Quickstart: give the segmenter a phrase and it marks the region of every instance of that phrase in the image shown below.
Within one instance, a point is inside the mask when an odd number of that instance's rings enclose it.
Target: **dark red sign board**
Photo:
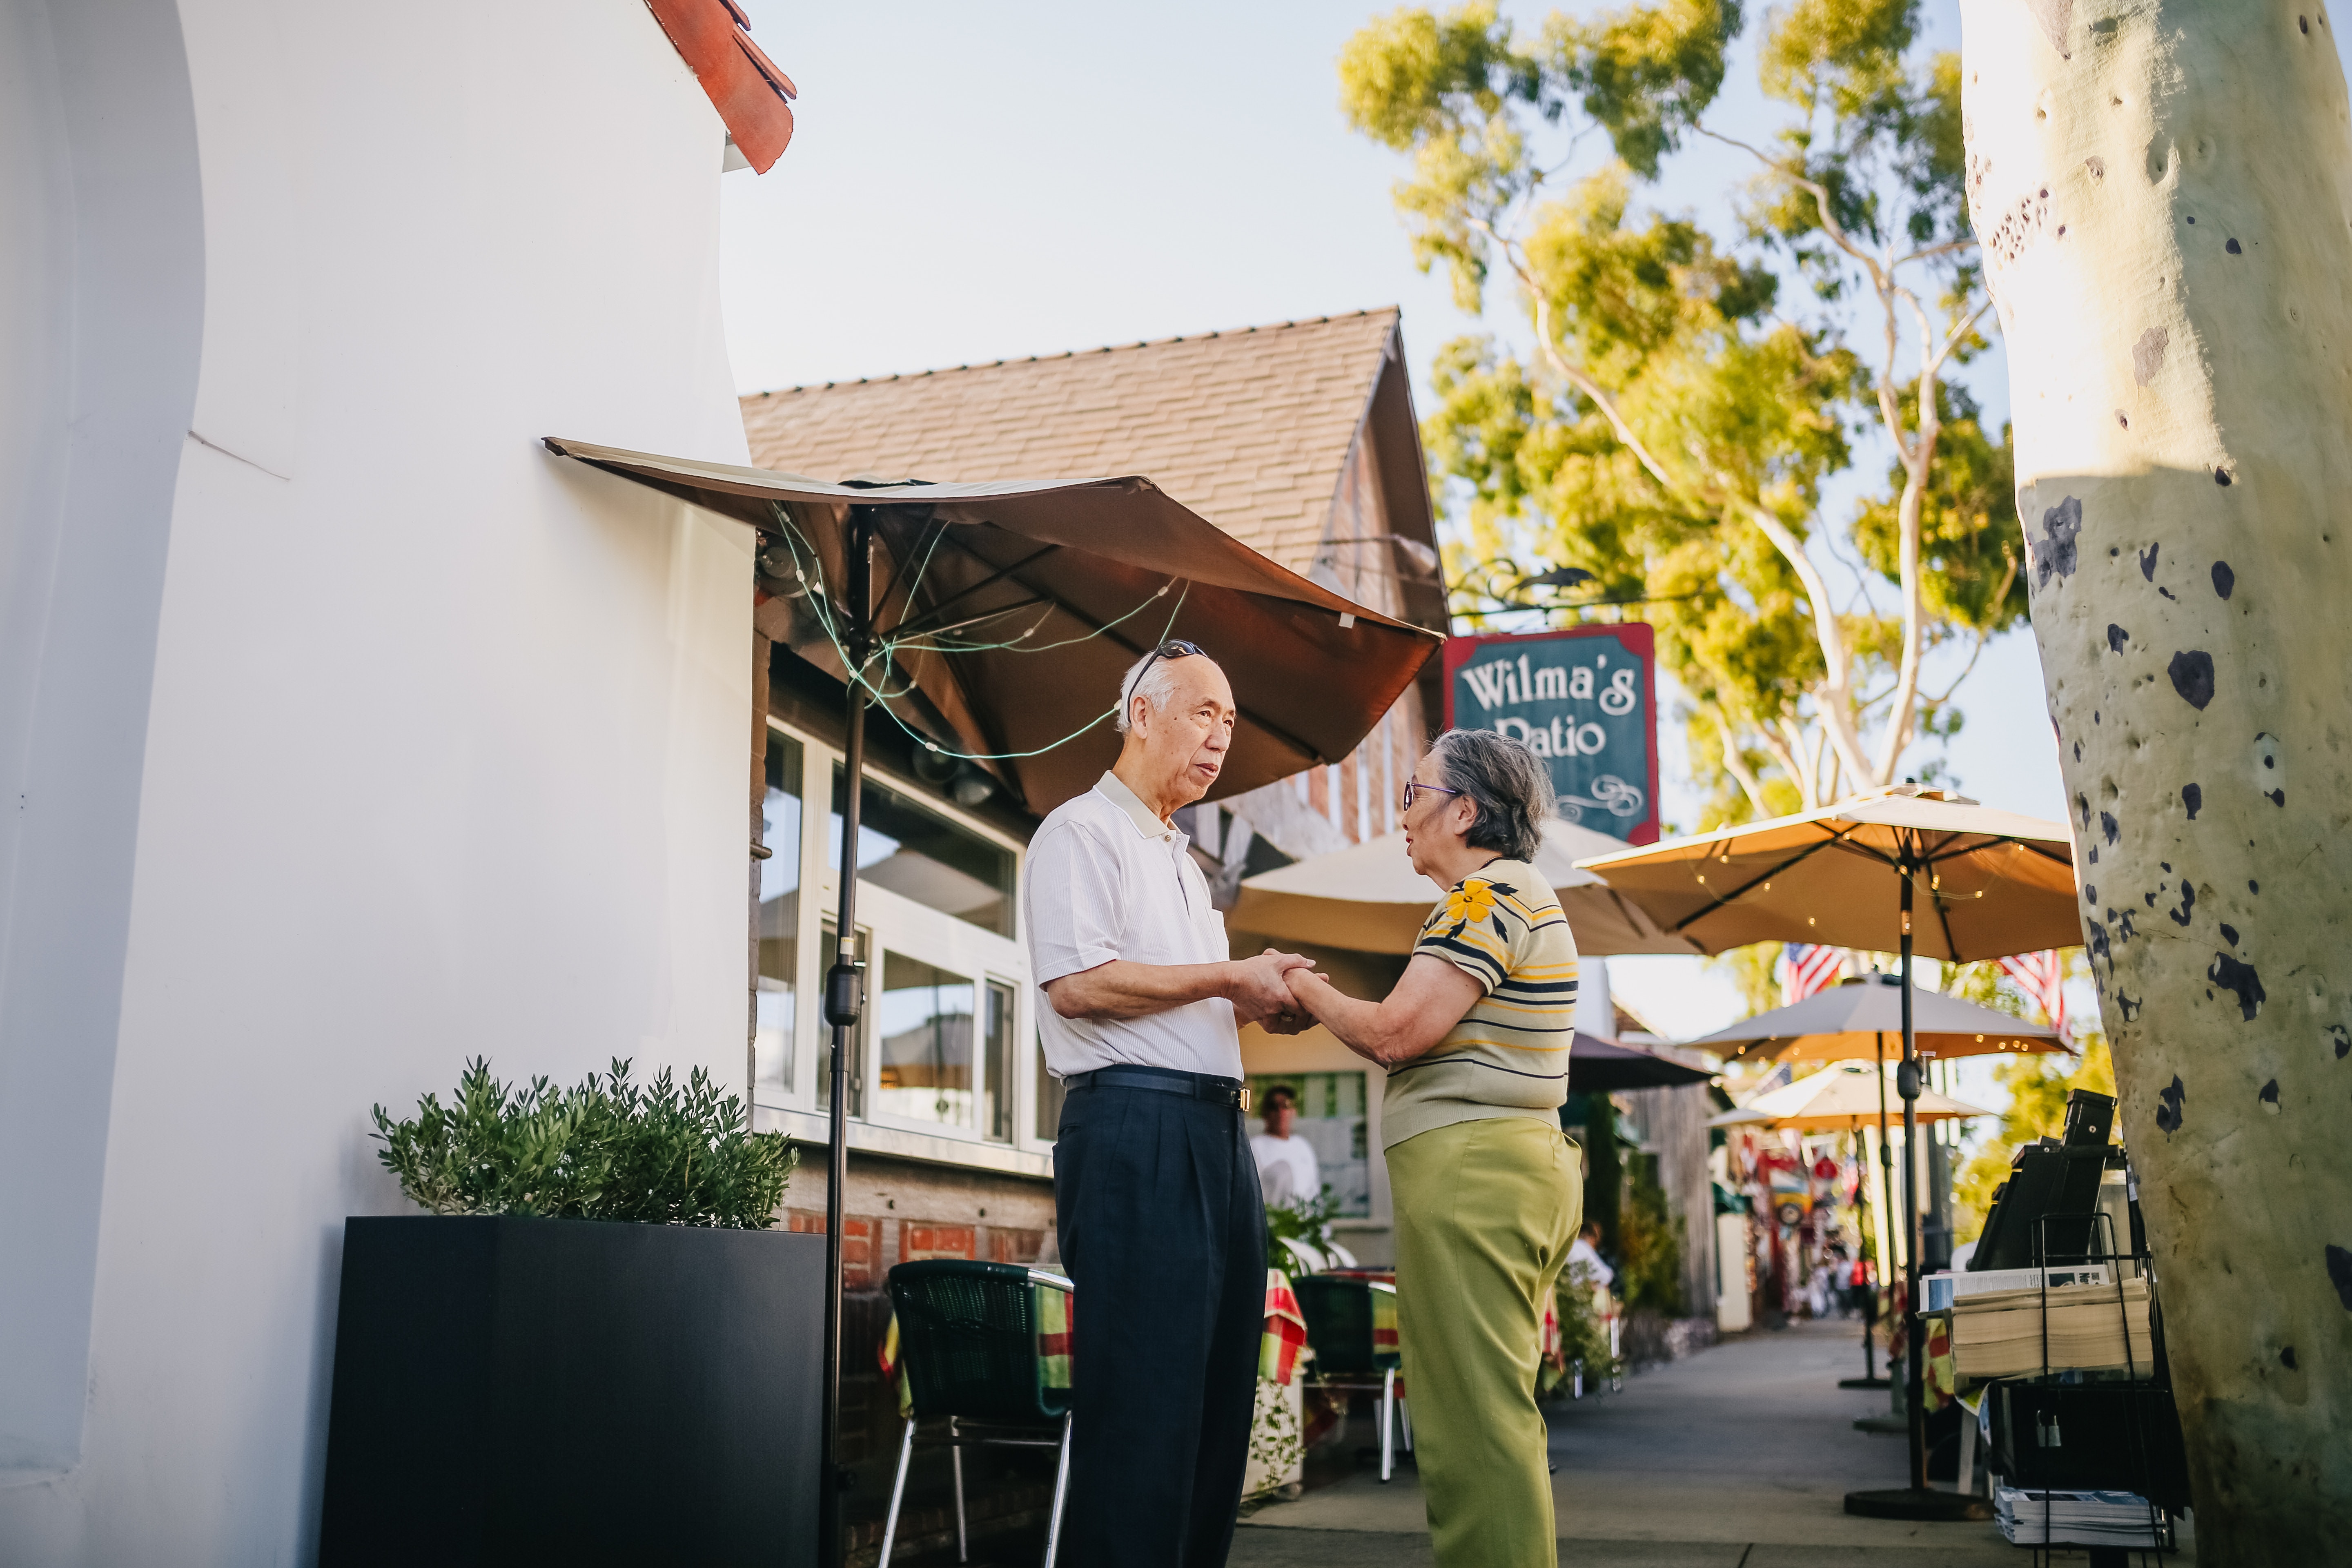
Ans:
[[[1445,723],[1450,727],[1488,729],[1517,736],[1548,760],[1564,818],[1636,846],[1655,842],[1660,836],[1654,629],[1644,623],[1617,623],[1541,632],[1450,637],[1444,647]]]

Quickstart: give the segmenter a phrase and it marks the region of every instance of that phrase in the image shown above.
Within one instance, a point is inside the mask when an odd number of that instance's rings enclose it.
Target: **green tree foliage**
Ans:
[[[1723,0],[1662,0],[1582,20],[1556,15],[1529,40],[1483,2],[1441,14],[1409,6],[1370,22],[1339,59],[1342,109],[1356,129],[1412,159],[1393,195],[1423,268],[1444,267],[1464,309],[1520,313],[1532,353],[1513,352],[1495,334],[1456,340],[1438,351],[1425,437],[1443,496],[1467,498],[1451,570],[1470,619],[1535,606],[1569,620],[1615,618],[1634,604],[1658,630],[1660,655],[1689,697],[1694,768],[1715,790],[1709,823],[1800,808],[1895,777],[1911,745],[1953,728],[1950,695],[1921,692],[1920,657],[1948,637],[1988,637],[2024,613],[2006,434],[1995,440],[1942,369],[1977,348],[1984,298],[1964,216],[1957,59],[1916,48],[1915,3],[1811,0],[1769,14],[1759,62],[1763,87],[1789,113],[1746,192],[1726,194],[1722,230],[1638,205],[1639,187],[1694,136],[1725,141],[1705,124],[1746,13]],[[1873,421],[1896,453],[1888,492],[1842,522],[1822,516],[1822,486],[1853,464],[1852,433]],[[1571,597],[1529,597],[1536,558],[1577,577]],[[1612,156],[1597,165],[1576,151],[1584,132],[1601,132]],[[1858,590],[1840,600],[1823,568],[1844,560]],[[1876,607],[1864,574],[1895,585],[1894,611]],[[1801,312],[1782,299],[1784,279],[1811,285]],[[1498,277],[1516,290],[1508,303],[1489,302]]]
[[[1628,1184],[1619,1225],[1620,1287],[1628,1310],[1653,1309],[1670,1318],[1683,1315],[1683,1221],[1670,1214],[1664,1190],[1649,1182]]]
[[[1544,1358],[1538,1370],[1538,1395],[1546,1397],[1573,1387],[1572,1380],[1580,1363],[1589,1384],[1607,1375],[1612,1362],[1607,1331],[1596,1298],[1596,1287],[1570,1270],[1563,1270],[1557,1283],[1555,1296],[1559,1338],[1558,1351]]]
[[[746,1133],[741,1100],[719,1095],[705,1069],[697,1068],[682,1089],[666,1067],[648,1087],[634,1083],[625,1059],[572,1089],[557,1090],[542,1077],[519,1090],[494,1079],[484,1058],[467,1064],[449,1107],[428,1092],[414,1118],[394,1121],[380,1104],[373,1109],[381,1163],[397,1177],[406,1196],[435,1214],[502,1214],[749,1228],[771,1227],[797,1155],[781,1133]]]

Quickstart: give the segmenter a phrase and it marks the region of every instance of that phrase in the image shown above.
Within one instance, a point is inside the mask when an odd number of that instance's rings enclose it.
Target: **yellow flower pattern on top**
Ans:
[[[1446,914],[1448,919],[1459,921],[1482,922],[1492,915],[1496,891],[1491,881],[1475,879],[1466,879],[1446,895]]]

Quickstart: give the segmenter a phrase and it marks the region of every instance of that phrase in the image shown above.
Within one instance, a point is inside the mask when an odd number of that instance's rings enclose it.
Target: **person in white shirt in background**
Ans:
[[[1269,1205],[1296,1206],[1310,1203],[1321,1194],[1322,1186],[1318,1158],[1311,1144],[1292,1131],[1297,1119],[1297,1094],[1289,1086],[1277,1086],[1266,1091],[1263,1131],[1249,1142],[1260,1176],[1264,1202]]]
[[[1594,1245],[1601,1234],[1597,1222],[1588,1220],[1584,1224],[1577,1239],[1570,1247],[1563,1270],[1572,1276],[1580,1273],[1588,1285],[1606,1287],[1613,1284],[1614,1271],[1602,1258]]]

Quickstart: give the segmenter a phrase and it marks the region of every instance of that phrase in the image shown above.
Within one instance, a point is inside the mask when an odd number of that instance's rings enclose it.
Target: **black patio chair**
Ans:
[[[888,1275],[888,1291],[898,1325],[899,1351],[913,1402],[907,1420],[879,1562],[887,1568],[919,1421],[944,1418],[947,1436],[922,1441],[950,1447],[956,1510],[959,1562],[969,1561],[961,1454],[964,1447],[1058,1447],[1060,1451],[1044,1566],[1054,1566],[1069,1473],[1071,1417],[1069,1389],[1051,1385],[1039,1342],[1042,1291],[1073,1292],[1068,1279],[1020,1265],[940,1258],[899,1264]]]
[[[1396,1392],[1402,1359],[1396,1350],[1381,1350],[1375,1344],[1373,1293],[1395,1294],[1393,1283],[1352,1274],[1312,1274],[1294,1279],[1292,1286],[1305,1317],[1315,1379],[1328,1390],[1372,1393],[1380,1394],[1381,1481],[1391,1479],[1399,1436],[1405,1453],[1413,1451],[1408,1401]]]

